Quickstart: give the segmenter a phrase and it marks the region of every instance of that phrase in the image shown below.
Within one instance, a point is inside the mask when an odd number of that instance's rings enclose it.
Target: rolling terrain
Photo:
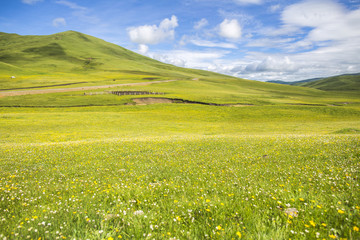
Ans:
[[[347,74],[345,75],[335,76],[321,79],[314,81],[307,82],[295,84],[296,86],[300,86],[314,88],[327,91],[347,91],[360,92],[360,74]]]
[[[139,90],[160,92],[165,93],[165,97],[182,99],[188,101],[195,101],[219,104],[243,104],[247,105],[282,104],[293,104],[340,105],[350,99],[353,103],[357,98],[356,94],[333,94],[320,90],[260,82],[236,78],[206,71],[182,68],[159,62],[97,38],[74,31],[68,31],[61,33],[45,36],[23,36],[12,34],[0,33],[0,42],[0,96],[13,96],[0,99],[0,106],[32,106],[36,105],[43,106],[114,105],[121,103],[132,103],[131,97],[115,98],[105,93],[110,91],[127,90]],[[63,94],[48,94],[19,97],[19,92],[48,93],[45,89],[60,89]],[[107,90],[99,94],[86,95],[92,88],[82,91],[82,87],[92,87],[95,86],[107,86]],[[133,83],[149,82],[150,80],[159,83],[146,86],[137,86]],[[66,93],[63,88],[71,88],[72,93]],[[170,82],[159,82],[164,80],[177,80]]]
[[[345,91],[360,92],[360,74],[343,74],[345,75],[341,75],[323,78],[317,78],[298,81],[293,82],[275,81],[270,81],[268,82],[274,83],[290,85],[296,86],[300,86],[313,88],[328,91]]]
[[[68,31],[66,32],[43,36],[22,36],[15,34],[0,33],[0,89],[8,89],[26,87],[45,86],[70,83],[74,84],[78,80],[80,85],[84,82],[91,84],[112,83],[121,80],[134,80],[173,79],[189,79],[195,77],[217,76],[226,77],[219,74],[198,70],[186,69],[159,62],[150,58],[140,55],[114,44],[109,43],[97,38],[74,31]],[[17,78],[7,81],[11,76],[15,76]]]
[[[0,238],[9,239],[259,239],[360,239],[360,195],[359,189],[360,167],[360,97],[354,80],[341,78],[343,88],[339,90],[338,80],[321,80],[314,88],[253,81],[200,70],[181,68],[159,62],[96,38],[77,32],[70,31],[47,36],[23,36],[0,33],[0,213]]]

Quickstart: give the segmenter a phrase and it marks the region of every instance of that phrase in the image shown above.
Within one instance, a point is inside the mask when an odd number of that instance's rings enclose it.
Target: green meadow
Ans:
[[[266,239],[360,239],[360,193],[359,189],[360,167],[360,97],[357,82],[347,89],[321,89],[265,83],[235,78],[204,71],[180,68],[154,61],[90,36],[74,32],[67,32],[48,36],[20,36],[1,33],[0,47],[4,49],[0,54],[0,157],[0,239]],[[65,88],[148,82],[154,81],[148,85],[120,86],[98,89],[9,96],[10,92]],[[162,95],[113,95],[110,91],[145,91],[162,93]],[[143,105],[136,103],[136,98],[151,98]],[[154,82],[168,79],[177,81],[167,82]],[[167,99],[163,103],[152,98]]]

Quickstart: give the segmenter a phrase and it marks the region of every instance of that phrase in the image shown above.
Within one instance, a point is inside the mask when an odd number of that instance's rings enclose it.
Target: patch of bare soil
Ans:
[[[146,105],[150,104],[167,103],[173,103],[174,101],[173,99],[165,98],[136,98],[132,100],[137,104],[135,105]]]
[[[242,107],[255,106],[252,104],[230,104],[227,106],[238,107]]]
[[[175,98],[163,98],[149,97],[146,97],[142,98],[135,98],[131,100],[136,104],[134,105],[147,105],[151,104],[168,103],[173,103],[192,104],[196,104],[214,106],[223,106],[236,107],[240,107],[253,106],[253,104],[245,104],[241,103],[229,104],[225,104],[209,103],[205,102],[193,101]]]

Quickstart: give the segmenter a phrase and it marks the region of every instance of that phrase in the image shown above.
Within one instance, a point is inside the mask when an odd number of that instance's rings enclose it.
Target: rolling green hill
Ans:
[[[322,90],[247,80],[202,70],[183,68],[163,63],[133,52],[122,47],[88,35],[73,31],[69,31],[51,35],[37,36],[21,36],[16,34],[0,33],[0,97],[2,91],[31,90],[36,89],[61,88],[81,87],[109,85],[114,87],[108,90],[138,90],[153,91],[164,93],[165,97],[210,103],[223,104],[237,104],[252,105],[303,104],[320,105],[335,104],[349,102],[349,95],[340,95],[334,96]],[[37,95],[16,96],[0,98],[0,106],[96,106],[127,104],[132,103],[133,96],[123,97],[117,97],[106,94],[92,94],[100,90],[77,91],[79,92],[65,93],[56,93]],[[115,84],[150,82],[169,79],[178,80],[171,82],[165,82],[144,86],[126,86],[116,87]],[[355,95],[355,100],[350,99],[351,103],[358,100]]]
[[[198,70],[180,68],[175,66],[163,63],[133,52],[119,46],[88,35],[73,31],[69,31],[51,35],[41,36],[22,36],[15,34],[0,33],[0,88],[10,87],[29,86],[39,84],[58,84],[66,82],[68,80],[80,79],[92,80],[98,83],[102,81],[111,80],[134,79],[138,80],[169,79],[188,79],[196,77],[226,77],[219,74]],[[9,81],[10,76],[15,76],[17,80]]]
[[[324,78],[315,78],[292,82],[280,81],[267,81],[271,83],[283,84],[287,85],[298,86],[314,88],[326,91],[360,91],[360,73],[356,74],[346,74],[335,76]]]
[[[305,82],[299,82],[293,85],[299,86],[308,87],[309,87],[318,89],[326,91],[360,91],[360,74],[344,74],[346,75],[342,75],[325,78],[313,81]]]

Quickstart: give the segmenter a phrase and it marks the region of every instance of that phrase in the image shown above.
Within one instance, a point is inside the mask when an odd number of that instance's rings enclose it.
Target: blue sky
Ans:
[[[47,0],[0,0],[0,31],[25,35],[46,35],[69,30],[79,31],[108,41],[161,61],[181,66],[209,70],[249,79],[265,81],[270,80],[279,80],[292,81],[310,78],[360,72],[360,0],[220,0]]]

